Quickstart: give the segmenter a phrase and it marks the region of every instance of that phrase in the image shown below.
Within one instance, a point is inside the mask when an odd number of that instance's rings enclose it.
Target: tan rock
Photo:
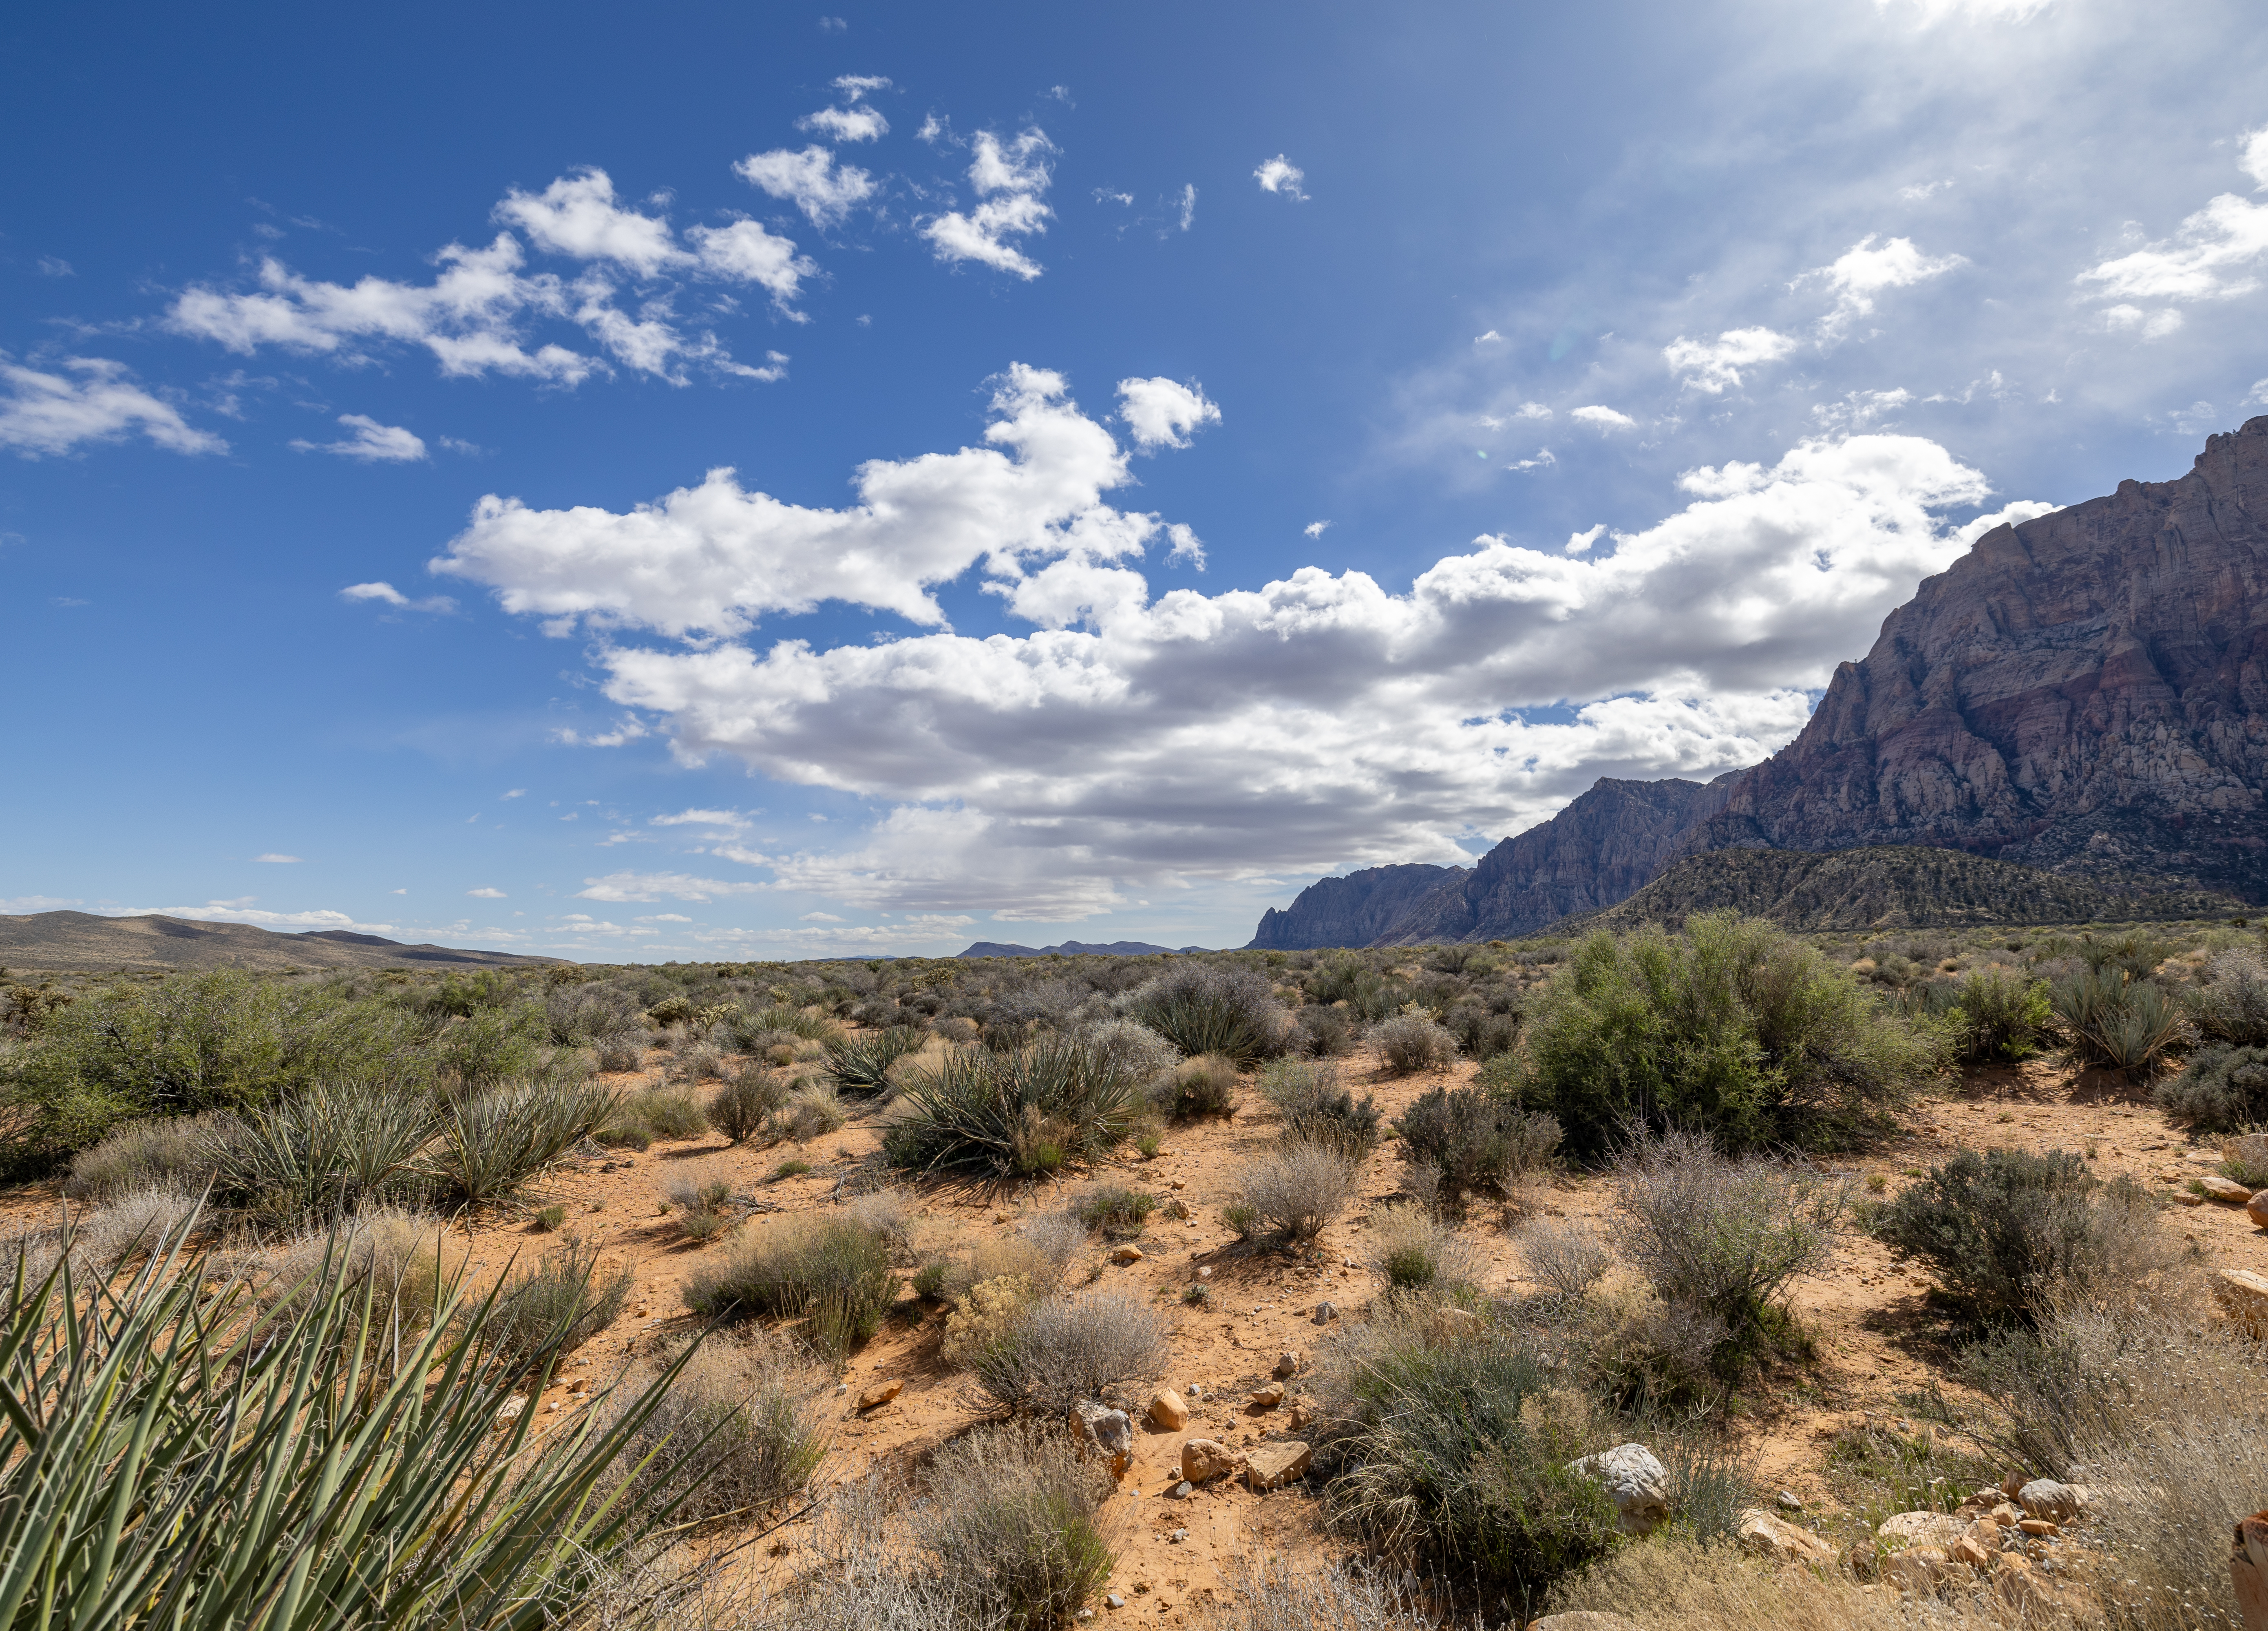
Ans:
[[[1279,1379],[1291,1377],[1300,1369],[1303,1357],[1297,1350],[1285,1350],[1280,1354],[1273,1370],[1273,1375]]]
[[[2236,1524],[2230,1562],[2232,1581],[2245,1631],[2268,1631],[2268,1510],[2263,1510]]]
[[[1182,1448],[1180,1461],[1182,1478],[1191,1484],[1202,1484],[1234,1472],[1244,1465],[1242,1458],[1218,1441],[1204,1438],[1186,1440]]]
[[[2017,1527],[2025,1535],[2038,1538],[2051,1538],[2058,1533],[2059,1526],[2055,1521],[2041,1518],[2026,1518],[2020,1521]]]
[[[1094,1401],[1079,1401],[1072,1406],[1068,1417],[1083,1459],[1092,1454],[1103,1461],[1114,1480],[1123,1478],[1132,1465],[1134,1443],[1131,1421],[1124,1411],[1110,1408]]]
[[[526,1396],[515,1394],[509,1397],[498,1410],[496,1418],[498,1424],[508,1423],[517,1420],[526,1410],[529,1401]]]
[[[2079,1517],[2083,1505],[2083,1497],[2077,1487],[2058,1480],[2043,1479],[2027,1482],[2020,1491],[2017,1498],[2026,1517],[2062,1522]]]
[[[2249,1202],[2254,1192],[2248,1186],[2220,1174],[2205,1173],[2191,1180],[2209,1199],[2225,1203],[2242,1206]]]
[[[1933,1595],[1940,1585],[1963,1572],[1952,1563],[1946,1550],[1934,1546],[1916,1546],[1892,1554],[1881,1566],[1882,1582],[1896,1590],[1919,1597]]]
[[[898,1397],[905,1384],[902,1378],[895,1378],[876,1383],[862,1391],[858,1399],[858,1408],[861,1411],[871,1410]]]
[[[1138,1247],[1128,1243],[1119,1246],[1110,1253],[1112,1262],[1123,1265],[1130,1265],[1144,1260],[1145,1255]]]
[[[2250,1221],[2261,1229],[2268,1229],[2268,1190],[2255,1194],[2246,1207],[2246,1215]]]
[[[1635,1622],[1617,1614],[1599,1611],[1578,1610],[1552,1614],[1528,1622],[1527,1631],[1641,1631]]]
[[[2065,1619],[2068,1606],[2063,1594],[2043,1575],[2030,1560],[2018,1552],[2000,1554],[1992,1576],[1992,1590],[2002,1605],[2028,1623],[2039,1624]]]
[[[1248,1405],[1255,1409],[1271,1409],[1282,1403],[1286,1394],[1286,1390],[1281,1383],[1270,1383],[1249,1395]]]
[[[1741,1545],[1753,1554],[1776,1561],[1832,1564],[1837,1559],[1833,1546],[1817,1535],[1796,1526],[1760,1508],[1749,1508],[1740,1513],[1735,1534]]]
[[[1892,1515],[1877,1525],[1875,1533],[1886,1551],[1902,1550],[1919,1544],[1948,1548],[1965,1532],[1966,1526],[1954,1516],[1933,1511],[1915,1510]]]
[[[1946,1551],[1949,1561],[1982,1569],[1999,1551],[1997,1546],[1988,1548],[1971,1535],[1964,1534],[1955,1540]]]
[[[1152,1425],[1162,1432],[1177,1432],[1185,1427],[1189,1418],[1189,1410],[1177,1391],[1167,1390],[1160,1392],[1150,1401],[1145,1413]]]
[[[1294,1439],[1256,1445],[1247,1456],[1246,1480],[1255,1492],[1268,1490],[1305,1476],[1312,1463],[1312,1449],[1308,1443]]]
[[[1989,1515],[1995,1523],[2004,1527],[2012,1527],[2021,1521],[2024,1515],[2021,1509],[2010,1502],[2003,1502],[1995,1506]]]

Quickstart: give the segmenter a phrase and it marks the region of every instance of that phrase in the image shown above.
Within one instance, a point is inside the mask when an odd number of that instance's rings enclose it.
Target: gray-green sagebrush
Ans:
[[[51,1272],[26,1273],[35,1254],[20,1249],[0,1317],[0,1627],[316,1631],[414,1626],[535,1631],[605,1568],[659,1534],[676,1502],[640,1505],[628,1498],[624,1453],[677,1373],[674,1366],[615,1416],[595,1412],[539,1437],[530,1411],[500,1423],[521,1367],[496,1354],[487,1331],[496,1300],[468,1303],[447,1285],[425,1332],[389,1331],[389,1310],[336,1251],[313,1279],[266,1308],[241,1280],[210,1285],[208,1264],[182,1250],[194,1221],[155,1245],[139,1273],[115,1285],[76,1276],[67,1251]],[[698,1444],[653,1451],[689,1463]]]

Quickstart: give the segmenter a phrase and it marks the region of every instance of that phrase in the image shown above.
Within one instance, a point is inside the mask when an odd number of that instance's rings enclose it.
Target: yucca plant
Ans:
[[[823,1015],[781,1003],[752,1014],[741,1013],[728,1022],[728,1032],[735,1047],[745,1050],[762,1037],[782,1032],[810,1040],[826,1041],[841,1034],[838,1022]]]
[[[2169,1052],[2188,1039],[2192,1032],[2183,1003],[2163,987],[2146,978],[2131,978],[2117,967],[2081,970],[2051,983],[2050,998],[2055,1019],[2067,1038],[2071,1052],[2079,1062],[2117,1068],[2133,1079],[2146,1079],[2162,1067]]]
[[[439,1119],[425,1091],[373,1082],[321,1082],[274,1104],[247,1113],[238,1124],[215,1125],[203,1140],[217,1199],[280,1222],[326,1217],[395,1194],[412,1181],[412,1162],[438,1131]]]
[[[529,1179],[556,1163],[613,1113],[617,1104],[612,1091],[593,1082],[576,1083],[536,1080],[511,1084],[468,1096],[447,1105],[426,1167],[446,1196],[473,1206],[510,1197]]]
[[[396,1627],[540,1631],[602,1571],[638,1551],[674,1514],[675,1501],[641,1505],[625,1498],[615,1472],[677,1372],[674,1366],[619,1413],[591,1411],[541,1436],[531,1411],[503,1420],[519,1379],[491,1344],[494,1300],[461,1310],[452,1282],[423,1332],[398,1334],[385,1364],[370,1358],[388,1310],[367,1276],[357,1288],[341,1251],[301,1288],[264,1309],[241,1280],[210,1288],[210,1264],[182,1254],[194,1220],[169,1235],[131,1281],[85,1283],[72,1277],[68,1251],[43,1277],[27,1276],[20,1256],[0,1310],[0,1627],[239,1631],[334,1631]],[[701,1447],[689,1442],[657,1453],[689,1463]]]
[[[886,1134],[885,1149],[894,1165],[927,1170],[963,1170],[997,1177],[1031,1177],[1055,1170],[1067,1159],[1097,1157],[1126,1138],[1139,1113],[1136,1080],[1114,1056],[1073,1041],[1050,1037],[1012,1055],[972,1047],[951,1051],[934,1070],[916,1074],[904,1088],[908,1113]]]
[[[887,1087],[888,1069],[900,1059],[920,1050],[925,1039],[924,1032],[911,1027],[893,1027],[875,1032],[836,1037],[826,1042],[826,1073],[843,1092],[863,1095],[879,1094]]]

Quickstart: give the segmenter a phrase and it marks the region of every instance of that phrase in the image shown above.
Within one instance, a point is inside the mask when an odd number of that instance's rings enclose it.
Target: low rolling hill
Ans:
[[[177,970],[232,968],[263,973],[295,970],[416,966],[500,967],[561,963],[563,959],[398,942],[378,936],[336,930],[285,934],[242,924],[195,921],[159,915],[115,918],[70,911],[54,911],[21,916],[0,915],[0,964],[20,970],[67,973],[129,970]]]
[[[1830,852],[1748,848],[1719,851],[1686,858],[1614,907],[1565,921],[1559,927],[1574,933],[1598,927],[1624,931],[1653,921],[1675,929],[1691,913],[1731,908],[1803,932],[2177,919],[2218,916],[2250,910],[2232,898],[2198,889],[2132,895],[2013,863],[1940,848],[1913,846],[1871,846]]]

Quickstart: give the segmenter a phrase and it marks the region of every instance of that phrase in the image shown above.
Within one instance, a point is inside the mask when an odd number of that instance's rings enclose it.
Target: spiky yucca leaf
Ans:
[[[27,1279],[21,1253],[0,1310],[0,1626],[17,1631],[167,1627],[167,1631],[368,1631],[399,1627],[536,1631],[607,1564],[637,1547],[674,1509],[625,1502],[613,1472],[675,1375],[674,1367],[608,1422],[594,1411],[538,1437],[533,1412],[500,1421],[515,1379],[490,1341],[494,1300],[460,1310],[458,1286],[447,1285],[426,1331],[392,1332],[370,1276],[356,1289],[346,1251],[335,1251],[320,1273],[264,1311],[240,1280],[212,1288],[206,1264],[182,1252],[194,1217],[161,1242],[130,1282],[87,1284],[74,1278],[67,1251],[44,1279]]]

